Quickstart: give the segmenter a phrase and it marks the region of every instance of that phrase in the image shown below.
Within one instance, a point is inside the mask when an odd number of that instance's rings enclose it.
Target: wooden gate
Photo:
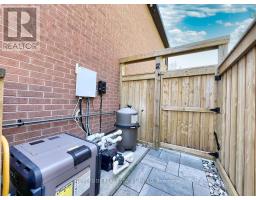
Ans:
[[[188,148],[205,151],[216,152],[216,143],[214,135],[214,131],[217,129],[216,114],[210,110],[217,106],[216,96],[217,90],[217,83],[215,80],[215,74],[217,66],[209,66],[173,71],[167,71],[166,61],[165,59],[171,56],[181,55],[215,49],[218,49],[219,56],[226,53],[226,49],[229,38],[223,37],[219,38],[195,43],[175,48],[164,49],[164,50],[147,54],[138,55],[120,59],[120,91],[121,107],[128,104],[133,105],[137,111],[138,109],[141,127],[139,129],[139,141],[150,144],[157,147],[159,146],[175,148],[177,147]],[[129,64],[140,63],[138,66],[145,61],[150,61],[155,68],[154,73],[131,75],[127,74]]]
[[[216,68],[215,66],[208,66],[210,67],[195,68],[183,70],[171,71],[163,75],[162,79],[161,116],[161,125],[160,140],[161,142],[205,151],[214,151],[216,144],[214,136],[214,123],[216,123],[216,114],[210,110],[216,106],[216,93],[214,75]]]

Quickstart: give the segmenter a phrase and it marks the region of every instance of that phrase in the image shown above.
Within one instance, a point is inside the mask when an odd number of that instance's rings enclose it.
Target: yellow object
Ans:
[[[62,188],[56,192],[56,196],[73,196],[73,182],[70,183],[63,188]]]
[[[9,195],[10,179],[10,160],[9,145],[5,137],[2,134],[1,139],[2,146],[3,152],[3,160],[2,177],[3,182],[2,191],[2,196],[7,196]]]

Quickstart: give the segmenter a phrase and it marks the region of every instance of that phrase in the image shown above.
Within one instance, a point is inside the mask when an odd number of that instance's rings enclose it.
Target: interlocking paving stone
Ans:
[[[165,171],[167,164],[167,163],[162,160],[150,155],[146,155],[141,162],[142,163],[158,169],[164,171]]]
[[[179,171],[179,176],[183,178],[191,181],[196,184],[206,187],[208,187],[208,184],[205,172],[197,169],[180,164]]]
[[[193,183],[194,196],[210,196],[210,192],[209,187],[203,187],[199,185]]]
[[[180,164],[195,168],[199,170],[202,170],[202,159],[195,156],[194,156],[187,154],[181,153],[180,162]]]
[[[115,196],[138,196],[138,192],[135,191],[123,185],[121,185],[119,189],[118,189],[114,195]]]
[[[153,169],[150,174],[146,182],[146,183],[171,195],[189,196],[193,196],[192,182],[179,177],[173,175],[166,172],[160,171],[162,170]]]
[[[132,172],[127,178],[123,184],[134,190],[138,192],[140,192],[140,191],[144,184],[152,168],[152,167],[149,166],[144,164],[140,163]]]
[[[171,161],[178,163],[180,162],[180,153],[175,151],[167,150],[169,151],[165,150],[162,150],[160,154],[159,158],[166,161],[166,162]]]
[[[142,189],[139,195],[140,196],[168,196],[171,195],[167,193],[162,191],[147,184],[145,184]]]
[[[187,154],[169,150],[159,150],[151,149],[143,159],[127,178],[124,183],[117,191],[114,195],[117,196],[159,196],[176,195],[185,196],[189,195],[202,196],[209,196],[210,194],[208,183],[205,172],[202,169],[202,159],[198,158],[198,157]]]
[[[155,157],[159,157],[161,152],[161,150],[159,149],[150,149],[150,150],[147,154]]]
[[[174,163],[176,162],[169,161],[166,168],[166,172],[170,173],[176,176],[178,176],[179,167],[179,163]]]
[[[122,184],[124,180],[128,177],[137,165],[148,151],[148,148],[144,147],[140,145],[137,145],[136,151],[134,153],[134,161],[131,163],[130,164],[128,168],[127,168],[119,174],[114,176],[113,171],[108,171],[101,170],[101,178],[100,191],[99,196],[106,196],[113,195],[116,191]]]

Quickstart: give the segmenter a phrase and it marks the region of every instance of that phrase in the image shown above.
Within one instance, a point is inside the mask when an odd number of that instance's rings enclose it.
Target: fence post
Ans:
[[[119,82],[120,80],[119,87],[119,96],[120,94],[119,98],[121,99],[119,99],[120,103],[120,107],[124,106],[123,105],[123,101],[122,88],[122,79],[125,74],[125,64],[121,63],[120,66],[120,78]]]
[[[155,62],[156,60],[155,77],[154,96],[154,106],[153,125],[153,141],[154,147],[158,148],[160,146],[160,142],[161,124],[160,126],[161,120],[161,84],[162,80],[161,76],[163,72],[167,70],[167,68],[165,64],[164,59],[163,57],[156,57]]]
[[[218,137],[221,149],[222,145],[223,147],[221,137],[222,139],[222,126],[221,128],[222,122],[223,109],[222,96],[222,85],[223,81],[221,80],[217,81],[215,81],[215,87],[214,89],[215,93],[215,97],[214,101],[215,107],[220,107],[221,113],[216,116],[214,122],[214,128]],[[228,52],[228,43],[226,44],[220,45],[218,48],[218,64],[219,64],[223,61],[226,56]],[[220,75],[218,71],[218,69],[216,69],[216,74],[214,75],[218,76]],[[223,155],[221,153],[220,158],[221,160]]]

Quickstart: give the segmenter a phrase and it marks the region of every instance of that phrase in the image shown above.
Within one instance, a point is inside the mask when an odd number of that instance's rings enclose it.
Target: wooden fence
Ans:
[[[141,141],[149,143],[153,143],[153,115],[154,103],[153,105],[154,99],[154,77],[152,76],[148,76],[149,79],[136,80],[126,79],[123,76],[122,90],[121,105],[124,106],[128,104],[133,106],[139,113],[140,125],[142,126],[139,128],[138,139]]]
[[[256,40],[256,26],[255,21],[244,36],[233,50],[223,62],[218,66],[218,72],[221,77],[219,93],[221,110],[222,110],[219,121],[221,121],[220,125],[221,145],[221,154],[220,161],[224,168],[232,183],[235,187],[239,195],[256,195],[256,146],[255,115],[256,111],[255,107],[256,95],[255,81],[256,56],[256,48],[255,44]]]
[[[120,80],[121,94],[121,105],[130,104],[134,106],[139,111],[141,127],[139,133],[139,140],[157,146],[168,147],[196,154],[207,155],[202,152],[217,152],[215,136],[217,136],[220,146],[220,158],[216,160],[216,164],[228,189],[229,193],[233,195],[256,195],[256,122],[255,118],[256,110],[255,106],[256,102],[256,89],[255,85],[256,79],[256,21],[254,21],[250,27],[231,52],[227,55],[227,48],[228,38],[221,38],[195,43],[188,45],[120,59],[121,67]],[[173,56],[202,51],[210,49],[218,49],[219,61],[218,66],[172,71],[166,71],[165,58]],[[129,63],[141,62],[155,60],[156,64],[155,72],[151,74],[135,75],[131,76],[125,75],[125,70]],[[210,108],[220,107],[220,114],[211,113]]]
[[[160,118],[160,133],[159,142],[194,148],[200,150],[211,151],[215,151],[215,142],[213,133],[214,129],[213,124],[214,126],[215,113],[209,110],[215,106],[215,98],[214,75],[216,70],[216,66],[207,66],[209,67],[204,67],[182,70],[177,70],[169,72],[165,72],[162,76],[161,91]],[[137,110],[139,111],[139,117],[141,126],[139,130],[138,139],[142,142],[151,144],[154,143],[153,137],[154,123],[154,101],[155,95],[154,86],[155,88],[154,74],[144,74],[146,75],[128,76],[122,76],[122,88],[121,105],[124,106],[128,104],[133,106]]]
[[[216,124],[216,114],[209,110],[216,106],[216,84],[214,78],[217,66],[207,66],[182,70],[168,71],[164,61],[166,57],[191,53],[214,49],[218,49],[220,52],[224,52],[223,47],[227,45],[229,38],[225,37],[219,38],[165,50],[148,54],[121,59],[121,70],[120,79],[121,93],[120,91],[121,107],[129,104],[135,107],[139,112],[140,123],[141,125],[138,137],[139,141],[150,144],[154,146],[164,146],[168,144],[212,152],[216,150],[216,143],[214,137],[214,124]],[[156,62],[156,68],[155,73],[134,75],[126,75],[126,71],[130,63],[141,62],[153,60],[153,58]]]

